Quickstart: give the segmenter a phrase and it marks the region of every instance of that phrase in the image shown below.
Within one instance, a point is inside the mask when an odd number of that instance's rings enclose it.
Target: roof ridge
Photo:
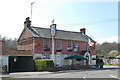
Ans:
[[[57,29],[55,30],[60,31],[67,32],[78,33],[82,34],[82,33],[75,31],[70,31]],[[34,28],[46,29],[50,29],[49,30],[51,29],[49,28],[37,27],[32,26]]]

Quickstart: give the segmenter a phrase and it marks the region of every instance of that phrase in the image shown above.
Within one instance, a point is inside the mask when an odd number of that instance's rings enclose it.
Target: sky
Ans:
[[[50,28],[51,23],[54,18],[54,21],[57,25],[57,29],[70,31],[74,31],[79,32],[80,30],[80,28],[86,28],[86,34],[94,39],[97,43],[110,42],[118,42],[118,0],[83,0],[85,1],[79,0],[0,0],[0,34],[3,38],[5,36],[8,38],[19,38],[19,37],[21,33],[24,28],[24,22],[26,17],[28,17],[32,18],[32,25],[33,26],[37,27]],[[32,2],[36,2],[32,5],[32,17],[31,16],[31,4]]]

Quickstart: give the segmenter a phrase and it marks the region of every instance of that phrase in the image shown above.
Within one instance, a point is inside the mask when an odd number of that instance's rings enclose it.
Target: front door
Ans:
[[[64,62],[64,59],[62,54],[57,54],[56,57],[56,66],[62,66]]]

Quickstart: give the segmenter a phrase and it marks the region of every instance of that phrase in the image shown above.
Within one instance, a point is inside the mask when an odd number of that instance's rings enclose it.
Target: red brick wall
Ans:
[[[35,51],[34,49],[35,53],[44,53],[48,54],[52,53],[52,42],[50,39],[50,51],[44,51],[43,49],[44,45],[43,47],[44,43],[44,39],[38,38],[34,38],[35,40],[34,47]],[[28,38],[30,39],[27,39],[19,41],[20,42],[24,42],[25,41],[29,43],[31,44],[21,45],[19,43],[18,47],[18,50],[31,50],[32,52],[33,48],[33,38]],[[62,51],[61,52],[65,54],[79,54],[79,51],[78,53],[74,52],[74,45],[73,47],[73,51],[68,51],[67,48],[68,44],[68,40],[62,40]],[[86,42],[78,41],[72,41],[73,44],[79,44],[80,46],[79,45],[80,51],[86,50],[86,47],[87,43]],[[95,47],[91,47],[91,53],[89,54],[93,55],[97,52],[95,52]],[[55,49],[55,50],[54,50],[56,54],[57,50],[56,52],[56,40],[55,41],[55,45],[54,43]],[[31,39],[32,42],[31,43],[29,42]]]
[[[24,29],[19,38],[19,40],[22,40],[27,38],[31,38],[32,36],[32,35],[27,28],[25,29]]]
[[[18,50],[32,50],[33,44],[33,39],[32,38],[28,38],[30,39],[20,40],[18,43]]]
[[[32,50],[33,48],[33,42],[32,35],[26,27],[21,34],[18,41],[18,50]],[[22,43],[22,45],[19,43],[24,42],[28,44],[24,45],[26,44],[23,45]],[[30,42],[30,40],[31,40],[31,41]],[[26,41],[27,42],[25,42],[25,41]]]
[[[94,46],[90,47],[91,51],[90,53],[91,55],[95,55],[96,53],[96,43]]]
[[[0,40],[0,55],[6,53],[7,49],[5,42],[6,41]]]
[[[68,44],[68,40],[63,40],[62,43],[62,49],[63,53],[72,54],[80,54],[75,52],[74,51],[74,45],[72,45],[73,47],[73,51],[69,51],[67,50]],[[79,44],[80,46],[79,47],[80,51],[85,50],[86,50],[86,43],[85,42],[77,41],[72,41],[72,44]]]
[[[75,52],[74,53],[74,48],[73,46],[73,51],[69,51],[67,50],[68,44],[68,40],[62,40],[62,51],[61,52],[65,54],[80,54]],[[39,47],[35,47],[35,53],[46,53],[47,54],[52,53],[52,41],[50,39],[50,51],[44,51],[43,48],[43,43],[42,45],[39,49]],[[77,41],[73,41],[73,45],[74,44],[76,43],[81,45],[79,47],[82,52],[82,50],[86,50],[86,42]],[[57,50],[56,52],[56,40],[55,41],[55,45],[54,43],[55,49],[55,50],[54,50],[56,54]],[[41,40],[41,44],[42,43],[45,41]],[[40,42],[40,41],[39,40],[39,42]]]
[[[33,50],[33,47],[36,49],[36,48],[41,49],[43,48],[43,40],[40,38],[34,38],[35,42],[34,44],[33,42],[33,38],[27,38],[29,39],[21,40],[18,42],[18,50]],[[24,44],[21,44],[22,43]],[[34,45],[35,46],[33,46],[33,45]]]

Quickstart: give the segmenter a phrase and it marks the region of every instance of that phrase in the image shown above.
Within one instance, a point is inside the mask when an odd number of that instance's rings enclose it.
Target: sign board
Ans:
[[[51,36],[54,37],[55,37],[56,33],[56,24],[52,24],[51,26],[50,24],[51,32]]]

